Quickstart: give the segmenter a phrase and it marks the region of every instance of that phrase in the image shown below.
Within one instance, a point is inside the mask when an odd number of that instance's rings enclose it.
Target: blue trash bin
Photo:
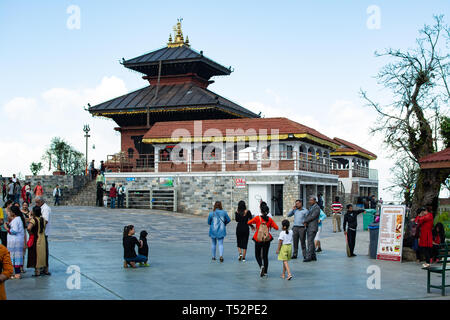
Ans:
[[[369,257],[373,259],[376,259],[377,255],[377,251],[379,234],[379,223],[373,223],[368,226],[368,228],[370,233],[369,252]]]

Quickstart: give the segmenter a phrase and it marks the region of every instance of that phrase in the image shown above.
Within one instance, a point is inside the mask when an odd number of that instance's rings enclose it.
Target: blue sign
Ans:
[[[126,178],[126,181],[135,181],[136,178]]]

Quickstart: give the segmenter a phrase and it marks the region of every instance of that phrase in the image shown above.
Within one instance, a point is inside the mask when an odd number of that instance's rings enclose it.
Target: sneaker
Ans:
[[[298,256],[294,255],[290,258],[293,259],[297,259],[297,257]]]
[[[246,262],[246,259],[244,258],[243,257],[242,262]]]
[[[238,259],[240,262],[243,258],[242,254],[241,256],[240,254]]]
[[[224,262],[224,258],[222,257],[220,257],[220,261],[221,263]]]
[[[151,266],[147,263],[144,263],[140,266],[147,267]]]
[[[265,273],[264,270],[264,266],[261,266],[260,275],[260,277],[264,277]]]
[[[214,257],[213,256],[212,261],[216,261],[216,258]]]

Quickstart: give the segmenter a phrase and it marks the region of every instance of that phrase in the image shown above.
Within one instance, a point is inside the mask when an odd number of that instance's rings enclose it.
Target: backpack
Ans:
[[[261,222],[260,226],[258,230],[257,237],[257,241],[260,242],[266,242],[270,241],[270,238],[269,229],[266,222],[260,217]]]

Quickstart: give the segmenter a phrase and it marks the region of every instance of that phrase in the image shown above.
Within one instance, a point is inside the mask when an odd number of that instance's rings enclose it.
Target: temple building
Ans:
[[[198,214],[207,213],[214,201],[220,200],[227,211],[233,212],[240,200],[245,200],[251,211],[257,214],[260,200],[266,201],[274,215],[285,215],[297,199],[303,199],[306,204],[307,196],[322,194],[327,210],[335,196],[341,196],[342,202],[352,202],[359,195],[378,194],[378,179],[369,168],[369,161],[377,159],[374,154],[354,144],[338,138],[330,138],[314,129],[286,118],[263,118],[251,111],[209,90],[208,86],[213,82],[212,77],[230,75],[232,71],[191,48],[188,37],[184,37],[179,20],[165,47],[132,59],[121,61],[125,67],[143,74],[143,79],[149,81],[149,85],[143,88],[89,108],[91,115],[112,118],[119,126],[114,129],[121,133],[121,147],[119,153],[108,156],[106,178],[107,184],[120,183],[126,185],[127,193],[126,202],[128,207],[143,207],[169,209]]]

